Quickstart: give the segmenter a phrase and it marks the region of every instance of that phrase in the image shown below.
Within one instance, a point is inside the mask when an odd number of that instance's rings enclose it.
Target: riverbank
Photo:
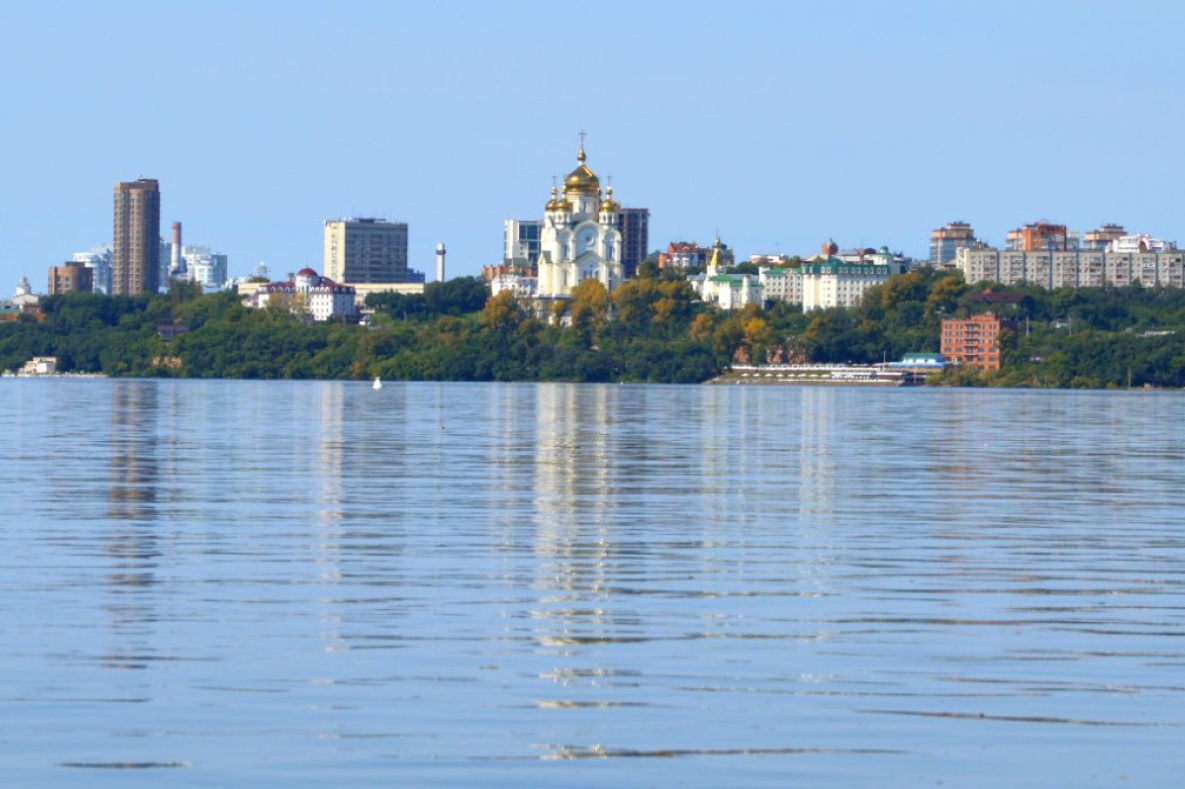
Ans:
[[[0,324],[0,369],[21,367],[32,357],[55,357],[67,371],[123,377],[263,379],[474,381],[886,386],[917,384],[868,370],[903,367],[881,362],[939,349],[943,316],[975,314],[980,293],[949,273],[926,271],[896,277],[882,289],[873,289],[860,307],[804,313],[784,304],[725,312],[700,303],[685,281],[633,279],[611,293],[582,293],[543,316],[503,293],[483,301],[483,284],[461,280],[427,286],[423,297],[398,296],[370,305],[374,312],[365,326],[315,323],[284,309],[247,309],[232,292],[207,295],[186,292],[130,297],[79,295],[46,297],[42,304],[45,320]],[[935,386],[1070,389],[1180,388],[1185,386],[1185,290],[1083,289],[1046,292],[1036,289],[1022,299],[999,338],[1001,370],[980,373],[965,365],[924,381]],[[736,367],[736,360],[795,360],[808,366],[771,365],[759,374]],[[159,329],[181,325],[190,330],[180,335]]]
[[[109,378],[105,373],[65,372],[43,373],[24,373],[5,370],[0,373],[0,378],[11,379],[36,379],[40,380],[51,379],[104,379]]]

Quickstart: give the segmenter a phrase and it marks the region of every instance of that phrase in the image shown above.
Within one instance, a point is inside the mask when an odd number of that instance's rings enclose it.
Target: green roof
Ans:
[[[847,274],[888,275],[892,273],[890,267],[882,264],[864,263],[848,263],[836,257],[832,256],[821,262],[804,263],[799,269],[802,273],[821,274],[843,273]]]

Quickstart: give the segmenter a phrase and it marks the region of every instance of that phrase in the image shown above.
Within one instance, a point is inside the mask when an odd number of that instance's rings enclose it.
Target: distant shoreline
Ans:
[[[104,373],[74,372],[60,372],[36,374],[24,374],[6,370],[0,373],[0,377],[7,379],[36,379],[40,380],[49,379],[106,379],[111,377]]]
[[[953,383],[929,384],[925,383],[903,384],[890,381],[860,381],[819,378],[813,380],[773,379],[739,379],[735,374],[727,373],[698,383],[680,383],[639,381],[591,382],[556,380],[518,380],[514,381],[447,379],[387,379],[385,384],[452,384],[483,385],[488,384],[517,385],[547,384],[604,387],[627,385],[634,386],[705,386],[718,387],[735,386],[758,387],[811,388],[938,390],[1024,391],[1033,392],[1105,392],[1120,393],[1185,392],[1185,389],[1149,386],[1128,388],[1106,387],[978,386]],[[58,373],[47,375],[18,375],[5,370],[0,376],[3,380],[90,380],[179,382],[190,381],[224,382],[313,383],[332,383],[355,384],[371,387],[372,379],[334,378],[230,378],[166,376],[110,376],[100,373]]]

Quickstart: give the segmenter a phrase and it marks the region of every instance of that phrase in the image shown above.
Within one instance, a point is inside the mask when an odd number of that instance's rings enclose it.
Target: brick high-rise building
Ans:
[[[1065,224],[1055,224],[1042,221],[1036,223],[1032,223],[1008,232],[1006,238],[1007,249],[1014,251],[1063,251],[1077,249],[1079,245],[1078,234],[1069,232]]]
[[[132,295],[144,292],[156,293],[159,288],[160,248],[160,192],[157,180],[142,178],[133,182],[120,182],[115,185],[114,200],[113,249],[111,295]]]
[[[49,284],[48,292],[50,296],[70,293],[91,293],[94,289],[94,269],[88,267],[80,261],[68,261],[60,266],[50,267],[48,276]]]
[[[991,370],[999,370],[1001,366],[1001,353],[999,345],[999,336],[1006,323],[992,313],[985,313],[965,320],[955,319],[943,319],[941,331],[941,353],[949,364],[973,368],[980,371]]]

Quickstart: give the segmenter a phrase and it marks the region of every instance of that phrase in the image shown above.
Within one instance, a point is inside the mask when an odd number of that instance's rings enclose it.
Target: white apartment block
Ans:
[[[905,269],[904,264],[862,263],[848,263],[834,257],[830,257],[823,261],[803,263],[793,275],[801,279],[801,302],[805,312],[836,307],[851,308],[859,305],[869,288],[887,282],[892,275],[902,273]]]
[[[542,222],[538,220],[517,220],[509,219],[504,221],[504,243],[503,258],[507,262],[524,261],[531,265],[536,265],[539,259]]]
[[[797,273],[797,269],[781,266],[759,267],[759,280],[762,290],[762,296],[765,301],[780,301],[788,304],[797,305],[802,303],[802,288],[803,280]]]
[[[213,252],[207,246],[184,246],[182,256],[185,262],[186,275],[189,280],[210,288],[220,288],[226,283],[228,276],[228,260],[227,255]]]
[[[94,292],[106,295],[111,294],[112,278],[112,264],[113,254],[110,246],[97,246],[86,252],[78,252],[73,254],[72,259],[83,264],[89,268],[93,269]]]
[[[1137,282],[1146,287],[1182,287],[1185,282],[1185,252],[1175,250],[1160,252],[1121,252],[1090,250],[1044,251],[1020,251],[963,248],[957,251],[956,264],[963,272],[967,283],[987,281],[1010,285],[1024,282],[1046,288],[1122,286]]]
[[[1154,238],[1148,234],[1139,233],[1120,236],[1112,240],[1107,248],[1110,252],[1127,253],[1139,253],[1152,252],[1159,253],[1176,251],[1176,243],[1168,242]]]

